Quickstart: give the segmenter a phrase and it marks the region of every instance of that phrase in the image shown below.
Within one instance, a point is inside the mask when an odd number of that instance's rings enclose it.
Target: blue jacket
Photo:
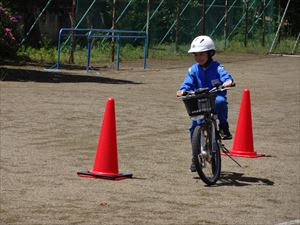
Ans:
[[[223,84],[225,81],[234,79],[232,77],[219,62],[213,60],[205,70],[198,64],[194,64],[189,68],[184,81],[180,87],[179,89],[182,90],[184,89],[188,91],[195,90],[199,88],[203,88],[207,87],[211,90],[215,85],[219,84]],[[222,91],[224,92],[220,92],[216,95],[226,96],[226,91]]]

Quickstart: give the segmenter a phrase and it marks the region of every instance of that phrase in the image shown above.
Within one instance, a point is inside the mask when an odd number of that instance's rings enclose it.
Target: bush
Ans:
[[[20,36],[18,33],[17,29],[18,23],[21,19],[21,17],[16,15],[12,15],[11,10],[8,8],[4,7],[2,3],[0,1],[0,58],[5,58],[9,57],[10,58],[16,56],[16,53],[18,45],[18,40]]]

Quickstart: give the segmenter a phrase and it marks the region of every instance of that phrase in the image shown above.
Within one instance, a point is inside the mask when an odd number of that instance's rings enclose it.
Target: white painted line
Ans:
[[[274,225],[296,225],[300,224],[300,219],[296,219],[298,220],[294,220],[290,221],[277,224]]]
[[[277,53],[279,54],[273,53],[272,53],[268,55],[275,56],[281,56],[285,57],[283,56],[288,57],[300,57],[300,55],[296,55],[295,53],[295,55],[287,54],[283,54]]]

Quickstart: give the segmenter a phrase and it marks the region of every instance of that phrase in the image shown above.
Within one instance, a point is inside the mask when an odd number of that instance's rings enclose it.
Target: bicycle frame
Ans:
[[[215,106],[215,98],[211,98],[213,97],[215,92],[226,90],[229,88],[224,88],[219,86],[209,90],[206,88],[193,91],[186,92],[186,95],[182,97],[189,115],[192,120],[198,120],[202,121],[195,129],[192,138],[193,162],[195,163],[196,169],[202,181],[208,185],[212,185],[216,183],[220,177],[221,171],[221,156],[220,151],[225,152],[223,153],[228,154],[228,151],[222,143],[221,137],[217,126],[218,122],[217,116],[214,112]]]

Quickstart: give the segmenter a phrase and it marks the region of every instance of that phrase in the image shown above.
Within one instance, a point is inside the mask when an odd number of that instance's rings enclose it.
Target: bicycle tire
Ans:
[[[216,148],[214,152],[212,150],[212,142],[211,127],[201,125],[196,127],[193,133],[192,140],[193,160],[195,164],[196,170],[202,181],[208,185],[213,185],[217,182],[220,177],[221,171],[221,157],[220,150],[218,144],[215,144]],[[211,154],[211,158],[209,159],[205,157],[204,157],[200,154],[201,150],[201,130],[202,128],[202,133],[206,133],[206,135],[204,135],[204,140],[206,144],[207,149]]]

